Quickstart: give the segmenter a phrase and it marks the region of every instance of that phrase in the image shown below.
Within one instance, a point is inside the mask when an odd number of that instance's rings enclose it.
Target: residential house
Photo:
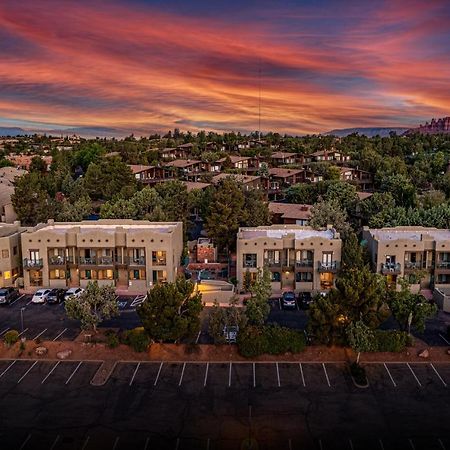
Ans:
[[[11,223],[15,222],[17,220],[17,216],[12,204],[12,196],[14,193],[14,180],[28,172],[24,170],[15,168],[16,167],[5,167],[0,169],[0,222]]]
[[[342,153],[332,149],[330,150],[320,150],[308,155],[306,159],[309,162],[321,162],[325,161],[332,162],[337,164],[346,162],[350,160],[350,156],[342,154]]]
[[[268,187],[267,185],[269,199],[274,200],[278,200],[284,198],[284,190],[297,183],[304,182],[305,180],[305,173],[303,169],[272,168],[269,168],[269,174]]]
[[[261,180],[260,176],[255,176],[239,174],[220,173],[220,174],[214,176],[211,181],[212,184],[218,184],[223,180],[227,178],[231,178],[244,185],[247,190],[252,188],[257,189],[262,189]]]
[[[17,281],[20,275],[20,235],[24,229],[20,227],[20,222],[16,222],[13,224],[0,224],[0,288],[12,286],[17,286]]]
[[[272,153],[272,154],[270,158],[273,165],[277,166],[293,164],[301,163],[300,161],[299,154],[290,152],[283,152],[279,151]]]
[[[359,168],[341,167],[340,170],[340,178],[341,180],[350,182],[356,185],[358,190],[366,191],[369,190],[373,190],[374,184],[373,176],[370,172],[358,169]]]
[[[269,202],[268,206],[272,217],[272,224],[294,224],[304,226],[308,226],[311,215],[311,211],[312,205],[300,204],[285,203],[273,202]]]

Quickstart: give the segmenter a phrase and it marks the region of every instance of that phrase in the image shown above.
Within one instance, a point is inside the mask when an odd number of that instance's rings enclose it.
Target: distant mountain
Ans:
[[[450,133],[450,117],[443,117],[445,118],[436,119],[432,118],[431,123],[426,122],[425,125],[419,125],[419,127],[408,129],[404,134],[408,134],[418,133],[427,134]]]
[[[398,135],[402,134],[408,130],[408,128],[396,127],[377,127],[373,128],[370,127],[366,128],[358,128],[336,129],[332,130],[322,134],[327,135],[333,135],[339,137],[344,137],[349,135],[355,133],[369,137],[373,137],[378,135],[382,137],[390,136],[389,135],[390,132],[394,132]]]
[[[0,127],[0,136],[19,136],[27,134],[27,132],[21,128],[17,127]]]

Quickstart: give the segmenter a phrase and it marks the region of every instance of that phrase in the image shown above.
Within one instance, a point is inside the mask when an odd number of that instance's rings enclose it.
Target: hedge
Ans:
[[[395,330],[375,330],[374,333],[375,340],[374,344],[374,351],[383,352],[399,352],[403,351],[406,347],[412,344],[411,339],[407,332],[403,331]]]
[[[5,344],[9,347],[15,344],[19,339],[19,335],[18,331],[14,330],[10,330],[4,334],[4,340]]]
[[[274,355],[283,354],[288,352],[297,353],[303,351],[306,345],[304,335],[301,331],[294,330],[276,325],[266,325],[264,326],[249,326],[239,332],[237,340],[239,353],[243,356],[249,358],[258,356],[265,353]]]
[[[134,351],[138,352],[142,352],[146,351],[150,343],[149,337],[145,331],[143,327],[138,327],[131,330],[125,331],[122,336],[122,342],[125,344],[130,346]]]

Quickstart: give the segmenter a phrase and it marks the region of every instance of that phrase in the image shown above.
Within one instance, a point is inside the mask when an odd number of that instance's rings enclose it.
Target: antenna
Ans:
[[[258,141],[261,141],[261,61],[259,58],[258,77],[259,96],[258,111]]]

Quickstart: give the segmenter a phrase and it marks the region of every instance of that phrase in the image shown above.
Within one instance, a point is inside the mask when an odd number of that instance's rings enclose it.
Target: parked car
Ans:
[[[286,292],[284,292],[282,296],[282,307],[288,309],[294,309],[297,307],[296,302],[296,297],[294,292],[290,291]]]
[[[5,288],[1,288],[0,291],[0,304],[8,304],[8,305],[13,301],[19,297],[19,293],[17,289],[11,287],[7,287]]]
[[[54,304],[58,303],[58,304],[64,301],[64,299],[66,291],[65,289],[58,289],[56,288],[51,290],[49,294],[47,296],[47,303],[50,304]]]
[[[71,288],[67,290],[64,296],[64,300],[66,300],[70,297],[72,296],[79,297],[84,291],[84,289],[79,287],[74,287],[76,288]]]
[[[299,301],[301,309],[309,309],[310,306],[313,300],[310,292],[303,292],[299,294]]]
[[[48,294],[50,293],[51,289],[38,289],[34,294],[31,301],[33,303],[45,303],[47,299]]]

